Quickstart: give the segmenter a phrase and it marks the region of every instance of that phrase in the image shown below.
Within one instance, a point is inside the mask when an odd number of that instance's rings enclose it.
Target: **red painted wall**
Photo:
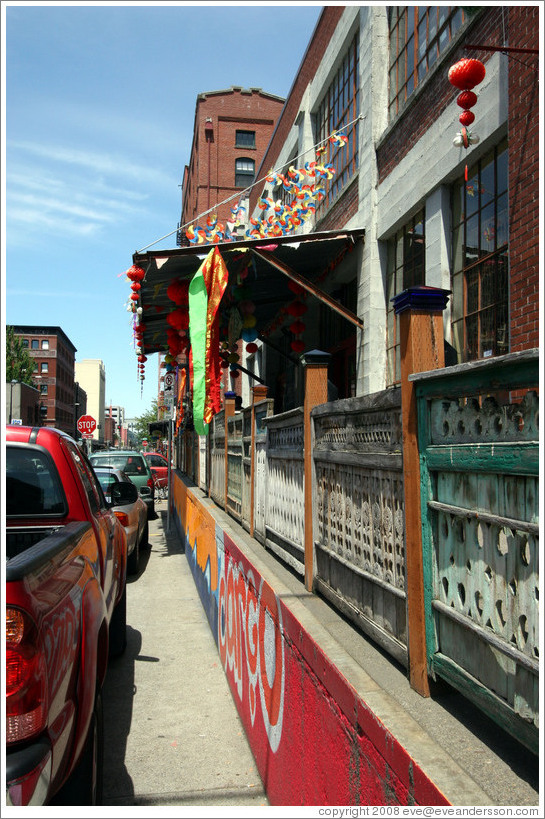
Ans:
[[[175,472],[173,486],[175,520],[215,639],[234,699],[271,805],[446,805],[450,804],[351,686],[229,536],[219,525],[196,493]]]

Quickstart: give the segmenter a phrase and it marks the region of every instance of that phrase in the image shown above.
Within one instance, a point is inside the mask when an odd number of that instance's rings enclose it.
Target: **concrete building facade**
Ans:
[[[335,332],[328,332],[328,314],[315,299],[307,299],[305,347],[323,349],[332,354],[331,376],[340,397],[369,394],[399,384],[399,320],[395,317],[391,298],[410,286],[429,285],[451,291],[445,317],[445,341],[449,352],[448,363],[464,362],[538,346],[538,127],[538,62],[539,10],[537,5],[500,7],[398,7],[376,6],[324,7],[257,175],[259,179],[272,167],[288,168],[296,156],[299,167],[314,159],[317,146],[326,147],[320,161],[336,168],[313,220],[298,231],[313,232],[365,228],[365,241],[319,285],[364,320],[360,331],[337,319]],[[458,90],[448,81],[449,68],[464,57],[482,61],[487,73],[476,88],[475,122],[468,130],[475,139],[466,148],[452,144],[461,130]],[[268,195],[275,199],[275,186],[269,184],[252,189],[249,214],[259,217],[258,199]],[[339,148],[328,142],[328,136],[338,130],[347,135],[347,144]],[[261,366],[267,371],[267,348]]]
[[[105,427],[105,400],[106,378],[105,369],[103,361],[98,359],[85,359],[76,363],[75,368],[76,379],[85,391],[87,395],[87,414],[91,415],[97,422],[97,428],[93,434],[93,438],[96,442],[103,443],[105,439],[104,437]]]

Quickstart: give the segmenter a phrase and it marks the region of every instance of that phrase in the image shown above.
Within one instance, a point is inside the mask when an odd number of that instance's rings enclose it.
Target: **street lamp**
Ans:
[[[76,441],[77,439],[77,430],[78,412],[78,408],[80,404],[77,402],[75,403],[74,404],[74,437]]]

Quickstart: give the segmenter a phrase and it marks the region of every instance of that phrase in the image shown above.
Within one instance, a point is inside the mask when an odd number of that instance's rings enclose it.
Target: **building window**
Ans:
[[[43,395],[47,395],[48,393],[48,385],[46,384],[41,384],[40,387],[40,394]]]
[[[22,341],[22,347],[24,348],[28,348],[29,346],[29,340],[25,338],[23,338]]]
[[[49,341],[48,339],[44,339],[41,343],[41,349],[44,350],[48,350],[49,348]]]
[[[252,148],[256,147],[255,135],[255,131],[236,130],[236,136],[235,147]]]
[[[452,212],[453,216],[452,252],[453,264],[452,287],[452,316],[453,344],[464,362],[507,353],[509,348],[508,301],[509,280],[508,261],[508,144],[504,141],[469,170],[467,183],[463,178],[453,188]]]
[[[359,129],[357,120],[360,111],[359,90],[359,34],[357,33],[351,43],[334,78],[320,104],[316,114],[316,131],[317,143],[326,150],[319,160],[324,164],[331,164],[336,171],[332,178],[324,182],[325,196],[317,207],[317,216],[322,215],[328,207],[332,204],[355,174],[358,167],[358,141]],[[336,131],[340,131],[348,137],[348,142],[336,146],[327,140]]]
[[[400,112],[411,95],[421,83],[465,21],[466,15],[462,7],[440,6],[411,6],[409,7],[390,7],[388,12],[389,18],[390,63],[389,76],[389,111],[391,120]]]
[[[251,185],[253,181],[255,173],[255,161],[249,158],[238,158],[235,162],[235,187],[245,188]]]
[[[39,342],[37,339],[33,339],[32,341],[31,339],[31,349],[34,350],[38,350],[39,348]]]
[[[48,364],[47,362],[43,362],[42,364],[41,362],[41,372],[43,373],[47,373],[48,371]]]
[[[416,286],[425,284],[425,218],[424,211],[420,210],[388,243],[388,292],[387,315],[387,385],[392,386],[400,383],[401,375],[400,364],[399,317],[395,315],[392,299],[404,290]]]

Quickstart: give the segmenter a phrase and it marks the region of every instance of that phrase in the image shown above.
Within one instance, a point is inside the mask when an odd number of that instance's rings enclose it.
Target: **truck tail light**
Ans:
[[[116,517],[124,527],[129,525],[129,517],[127,513],[118,510],[114,510],[114,513]]]
[[[151,489],[153,488],[154,484],[153,478],[148,478],[147,482],[147,486]]]
[[[35,624],[27,614],[19,609],[8,607],[6,611],[6,742],[10,744],[22,741],[41,732],[45,728],[47,712],[47,673],[44,653],[42,651]]]

